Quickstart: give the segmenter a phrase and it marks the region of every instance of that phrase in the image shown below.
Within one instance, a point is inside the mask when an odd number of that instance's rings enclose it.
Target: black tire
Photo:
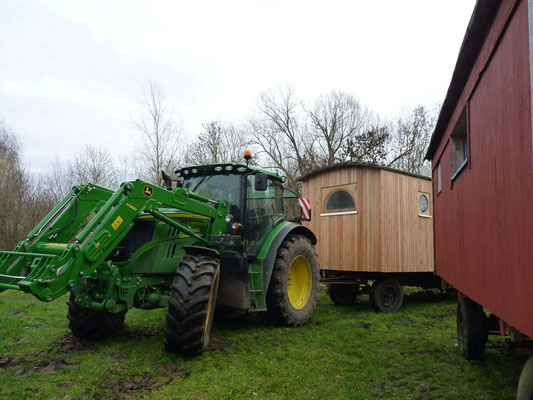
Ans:
[[[475,360],[479,361],[483,359],[485,348],[488,338],[487,319],[482,306],[465,296],[461,295],[458,302],[457,309],[457,337],[460,353],[466,360]]]
[[[528,359],[522,370],[519,381],[517,391],[517,400],[533,400],[533,357]]]
[[[182,258],[171,288],[164,330],[164,336],[165,349],[170,352],[178,353],[189,356],[195,356],[201,354],[209,344],[212,324],[219,284],[220,268],[220,261],[214,258],[203,256],[191,256],[187,255]]]
[[[358,296],[359,288],[357,285],[345,284],[328,284],[328,294],[331,300],[337,305],[341,305],[346,306],[354,304]]]
[[[378,312],[392,313],[397,311],[401,306],[403,302],[403,292],[401,284],[396,279],[386,279],[382,280],[379,280],[374,283],[372,287],[372,291],[370,295],[370,302],[374,310]]]
[[[69,300],[67,302],[68,309],[67,316],[69,322],[68,326],[75,337],[90,340],[96,340],[108,337],[114,334],[123,326],[127,310],[116,313],[112,313],[105,311],[101,311],[85,308],[75,303],[75,292],[71,291]]]
[[[307,323],[316,307],[319,289],[319,270],[318,259],[314,247],[306,237],[299,235],[288,235],[279,248],[267,294],[267,314],[271,320],[290,326],[300,326]]]

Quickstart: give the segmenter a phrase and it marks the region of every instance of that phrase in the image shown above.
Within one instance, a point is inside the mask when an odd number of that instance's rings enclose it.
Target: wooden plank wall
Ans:
[[[434,272],[433,223],[432,218],[421,217],[418,205],[419,192],[427,194],[430,205],[429,216],[432,216],[431,202],[431,181],[382,169],[381,174],[382,199],[381,206],[381,236],[383,244],[382,248],[381,267],[382,272]]]
[[[433,272],[433,246],[432,219],[418,217],[418,192],[431,193],[431,181],[377,168],[358,166],[348,166],[325,170],[309,177],[303,181],[303,196],[309,199],[312,209],[312,221],[304,223],[315,233],[318,239],[317,250],[321,269],[344,271],[391,272]],[[330,191],[332,187],[355,183],[356,214],[329,216],[320,216],[324,211],[323,191]]]

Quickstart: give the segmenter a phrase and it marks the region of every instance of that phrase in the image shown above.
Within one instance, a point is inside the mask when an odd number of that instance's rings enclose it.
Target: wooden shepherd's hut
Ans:
[[[318,236],[317,251],[321,268],[329,285],[329,291],[333,301],[340,304],[351,304],[359,291],[370,293],[373,306],[379,311],[396,311],[401,304],[402,298],[401,284],[417,285],[431,287],[441,285],[434,275],[432,193],[430,178],[368,163],[348,162],[317,169],[302,177],[303,196],[309,199],[313,213],[313,219],[305,224]],[[372,287],[368,281],[373,281]]]

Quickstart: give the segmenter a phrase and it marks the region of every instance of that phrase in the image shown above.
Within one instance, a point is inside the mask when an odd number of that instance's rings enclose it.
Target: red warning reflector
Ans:
[[[306,198],[300,197],[299,198],[299,202],[301,209],[301,215],[304,220],[310,220],[311,218],[311,209],[310,202]]]

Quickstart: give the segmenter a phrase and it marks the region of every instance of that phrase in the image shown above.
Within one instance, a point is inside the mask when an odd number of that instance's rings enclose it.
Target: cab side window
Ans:
[[[260,250],[263,243],[275,224],[284,217],[283,202],[283,190],[281,186],[275,184],[269,178],[267,191],[256,191],[254,187],[255,185],[255,175],[248,176],[247,189],[246,222],[246,227],[247,237],[245,250],[248,255],[257,255]]]

